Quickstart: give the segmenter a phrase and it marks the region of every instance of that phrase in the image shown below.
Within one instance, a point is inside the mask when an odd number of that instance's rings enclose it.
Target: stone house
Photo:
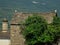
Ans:
[[[2,31],[0,31],[0,37],[1,41],[4,40],[5,40],[5,42],[9,43],[5,45],[26,45],[24,44],[25,40],[21,32],[23,29],[21,27],[24,21],[24,20],[28,18],[28,16],[33,16],[31,15],[35,14],[39,16],[42,16],[47,22],[49,24],[53,21],[53,17],[56,16],[57,13],[56,12],[52,12],[40,13],[41,12],[35,13],[27,13],[19,12],[15,12],[10,22],[10,30],[8,30],[8,20],[6,19],[5,18],[2,22]],[[2,44],[1,42],[0,44]],[[6,41],[7,40],[9,41]],[[59,43],[59,45],[60,45],[60,44]]]

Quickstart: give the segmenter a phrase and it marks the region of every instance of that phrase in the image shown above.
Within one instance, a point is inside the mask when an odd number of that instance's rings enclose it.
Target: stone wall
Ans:
[[[10,33],[11,31],[10,35],[11,33],[10,37],[11,41],[11,45],[26,45],[24,43],[25,39],[24,39],[22,34],[21,33],[22,29],[20,24],[24,24],[22,23],[26,21],[24,20],[28,18],[28,16],[32,16],[34,14],[40,16],[42,16],[48,23],[48,24],[52,22],[53,21],[53,17],[56,16],[55,12],[42,13],[27,13],[17,12],[13,14],[15,15],[12,17],[10,31],[11,29]]]
[[[12,17],[11,23],[20,23],[21,25],[22,21],[23,23],[25,19],[29,17],[28,16],[36,15],[41,16],[49,23],[51,23],[53,21],[53,17],[57,15],[55,14],[57,13],[53,12],[41,13],[26,13],[18,12],[13,14],[15,15]]]
[[[24,41],[23,36],[21,33],[21,29],[19,24],[11,24],[11,32],[10,30],[11,34],[10,36],[11,36],[10,40],[11,38],[11,45],[24,45]]]

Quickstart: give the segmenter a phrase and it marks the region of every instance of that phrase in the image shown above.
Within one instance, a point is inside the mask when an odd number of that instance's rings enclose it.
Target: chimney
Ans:
[[[7,32],[8,30],[8,21],[5,17],[2,23],[2,32]]]
[[[22,34],[21,33],[22,29],[21,28],[21,24],[15,23],[11,23],[10,32],[11,45],[24,45],[24,42],[25,40]]]

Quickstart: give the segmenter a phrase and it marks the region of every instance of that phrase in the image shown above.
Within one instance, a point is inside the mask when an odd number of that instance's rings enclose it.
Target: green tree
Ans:
[[[55,33],[57,37],[58,35],[60,38],[60,17],[54,17],[53,21],[53,25],[55,29]]]
[[[38,45],[43,44],[47,45],[47,43],[51,43],[56,39],[54,38],[58,36],[58,33],[60,35],[59,31],[60,31],[60,27],[58,27],[60,26],[56,27],[57,25],[57,24],[55,25],[56,22],[54,21],[57,21],[56,19],[55,17],[52,24],[47,24],[46,20],[44,19],[42,18],[44,17],[38,16],[33,16],[35,15],[28,17],[29,18],[25,20],[25,27],[23,33],[24,36],[26,40],[27,45]],[[59,21],[58,19],[58,23]],[[58,24],[59,26],[60,22],[59,24]],[[57,30],[58,28],[59,30]]]
[[[29,45],[33,45],[39,41],[39,38],[42,34],[46,28],[47,27],[46,23],[47,24],[45,20],[43,19],[41,18],[43,17],[35,16],[30,16],[30,18],[29,16],[27,20],[26,18],[25,27],[25,28],[23,32],[24,35],[27,43]]]
[[[60,37],[60,17],[54,17],[52,24],[47,25],[47,28],[50,34],[52,34],[53,38],[54,37],[53,41],[56,42],[57,42],[57,41]]]
[[[53,25],[55,29],[54,34],[55,34],[55,38],[57,41],[60,37],[60,17],[54,17],[53,21]]]

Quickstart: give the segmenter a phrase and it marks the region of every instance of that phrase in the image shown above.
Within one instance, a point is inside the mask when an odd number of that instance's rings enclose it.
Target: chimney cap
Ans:
[[[11,23],[11,25],[20,25],[22,24],[15,23]]]
[[[14,22],[9,23],[12,25],[19,25],[21,24]]]
[[[7,22],[9,21],[5,18],[4,17],[3,22]]]

